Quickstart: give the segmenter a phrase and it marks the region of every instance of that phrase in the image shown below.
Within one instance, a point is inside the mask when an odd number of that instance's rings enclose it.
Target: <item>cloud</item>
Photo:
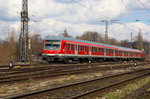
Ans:
[[[137,9],[144,10],[144,8],[136,1],[138,0],[123,0],[123,2],[120,1],[122,0],[73,0],[77,2],[73,2],[72,0],[29,0],[29,16],[31,20],[30,19],[29,26],[29,30],[38,32],[44,37],[47,35],[57,35],[62,32],[66,29],[68,30],[69,34],[75,36],[80,35],[84,32],[89,30],[90,31],[96,31],[100,33],[104,34],[105,30],[105,25],[99,21],[106,19],[118,19],[123,18],[127,16],[130,16],[134,10],[130,10],[133,9]],[[21,3],[22,0],[1,0],[0,3],[0,23],[1,25],[0,30],[1,36],[3,35],[1,32],[8,28],[14,28],[19,34],[20,26],[20,19]],[[150,30],[150,26],[147,25],[143,23],[127,23],[126,21],[125,25],[117,24],[109,24],[109,36],[115,38],[119,40],[124,39],[129,39],[130,32],[134,32],[134,35],[137,35],[138,31],[138,27],[137,24],[140,24],[144,34]],[[150,1],[148,0],[141,0],[145,5],[148,9],[150,6]],[[96,22],[99,24],[94,24],[94,22]],[[110,18],[105,18],[108,17]]]

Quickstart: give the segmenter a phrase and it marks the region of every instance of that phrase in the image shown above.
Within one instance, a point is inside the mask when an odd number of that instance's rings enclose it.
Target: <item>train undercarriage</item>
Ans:
[[[107,62],[120,61],[144,61],[144,58],[118,58],[114,57],[116,58],[112,57],[114,58],[110,57],[78,57],[64,56],[43,56],[43,60],[49,63],[58,63],[56,62],[61,63],[83,63],[98,62],[102,62],[109,61]]]

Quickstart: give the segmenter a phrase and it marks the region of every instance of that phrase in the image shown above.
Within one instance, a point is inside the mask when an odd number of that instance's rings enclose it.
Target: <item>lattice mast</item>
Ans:
[[[21,26],[20,41],[20,61],[23,62],[27,62],[28,60],[28,23],[29,19],[28,14],[28,0],[22,0],[22,4],[21,19]]]

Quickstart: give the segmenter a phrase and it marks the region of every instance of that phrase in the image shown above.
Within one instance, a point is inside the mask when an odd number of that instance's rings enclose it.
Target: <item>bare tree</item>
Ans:
[[[129,40],[121,40],[120,42],[120,46],[125,47],[131,48],[130,47],[130,45]]]
[[[118,41],[114,38],[109,38],[109,44],[112,45],[120,46],[120,42]]]
[[[31,49],[30,53],[34,56],[38,56],[42,51],[42,44],[43,42],[41,38],[40,34],[36,33],[30,37],[31,43]]]
[[[79,39],[91,41],[96,42],[103,43],[104,41],[104,40],[101,35],[96,32],[91,31],[87,31],[85,32],[80,36],[75,37],[78,39]]]
[[[142,33],[140,29],[139,28],[139,32],[137,38],[137,48],[140,50],[144,49],[143,48],[143,42]]]
[[[64,33],[59,34],[59,36],[68,37],[72,37],[72,36],[68,34],[67,29],[66,30],[65,28]]]
[[[3,64],[10,63],[8,62],[12,61],[16,62],[17,58],[17,52],[16,48],[17,50],[16,42],[16,38],[15,40],[16,34],[17,33],[13,30],[6,29],[8,30],[4,32],[6,37],[6,39],[2,42],[0,44],[0,54],[1,52],[0,59],[0,63]]]

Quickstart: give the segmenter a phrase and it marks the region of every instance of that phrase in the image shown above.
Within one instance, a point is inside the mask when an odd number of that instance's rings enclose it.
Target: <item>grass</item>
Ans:
[[[122,99],[127,95],[131,93],[145,85],[150,83],[150,77],[145,77],[147,78],[144,78],[140,80],[135,80],[135,82],[124,87],[124,88],[117,90],[114,92],[106,93],[102,99]]]
[[[150,92],[150,88],[149,87],[146,91]]]

